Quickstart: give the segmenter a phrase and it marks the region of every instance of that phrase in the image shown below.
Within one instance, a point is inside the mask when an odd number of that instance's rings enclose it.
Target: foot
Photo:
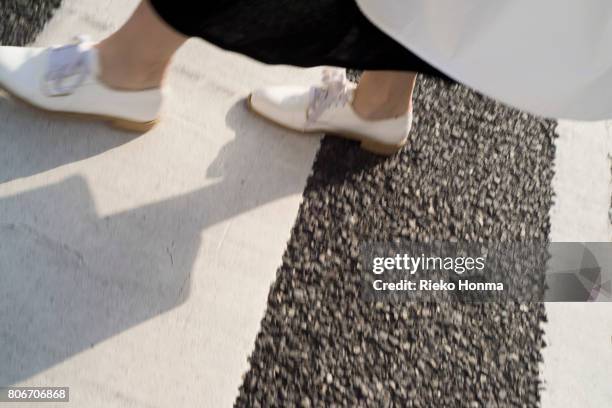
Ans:
[[[394,154],[406,143],[412,122],[412,111],[395,118],[379,120],[368,120],[361,117],[354,111],[352,104],[355,87],[347,81],[343,70],[325,70],[323,77],[323,85],[313,88],[284,86],[264,88],[253,92],[249,98],[249,105],[254,112],[275,123],[284,127],[301,132],[324,132],[359,141],[362,148],[377,154],[388,155]]]
[[[100,67],[98,53],[93,44],[81,38],[77,43],[60,47],[42,48],[12,47],[0,46],[0,88],[4,88],[8,93],[38,108],[48,111],[80,115],[109,121],[113,125],[128,130],[141,132],[149,129],[157,122],[162,100],[162,94],[160,88],[137,91],[129,91],[111,88],[103,83],[99,78]]]

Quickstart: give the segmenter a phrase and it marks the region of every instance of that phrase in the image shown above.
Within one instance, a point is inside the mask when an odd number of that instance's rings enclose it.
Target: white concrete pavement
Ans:
[[[175,92],[168,96],[162,123],[150,132],[139,137],[110,129],[103,124],[71,121],[42,115],[0,96],[0,306],[0,384],[23,386],[70,386],[70,403],[56,406],[94,407],[228,407],[233,404],[265,307],[268,291],[281,259],[320,137],[302,137],[270,126],[247,112],[242,100],[253,87],[276,83],[319,81],[319,71],[269,67],[192,40],[179,52],[168,80]],[[76,34],[87,33],[98,39],[120,24],[136,6],[136,0],[66,0],[36,43],[43,45],[63,43]]]
[[[542,379],[545,387],[542,394],[542,408],[574,407],[601,408],[612,406],[612,303],[546,303],[548,323],[543,326],[547,345],[543,351]],[[555,176],[553,186],[556,196],[554,205],[551,211],[551,242],[612,242],[612,228],[609,215],[612,192],[611,156],[612,152],[612,122],[582,122],[560,121],[557,130],[559,137],[556,142]]]

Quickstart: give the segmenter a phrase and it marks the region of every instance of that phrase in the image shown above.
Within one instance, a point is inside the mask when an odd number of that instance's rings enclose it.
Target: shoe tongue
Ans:
[[[78,42],[61,46],[53,47],[51,50],[51,65],[50,69],[55,69],[67,65],[71,65],[77,62],[84,62],[94,68],[94,62],[97,63],[97,50],[93,47],[94,43],[88,40],[86,41],[80,38],[77,38]]]
[[[84,82],[90,76],[97,76],[100,70],[97,51],[91,42],[79,38],[77,43],[51,49],[49,59],[49,63],[45,77],[49,94],[52,95],[64,95],[70,93]]]
[[[95,43],[89,43],[88,48],[83,51],[83,52],[87,53],[87,57],[89,61],[90,71],[91,75],[95,78],[99,77],[101,71],[99,55],[98,49],[95,47]]]
[[[75,38],[75,46],[77,51],[86,62],[88,64],[90,73],[92,76],[97,77],[101,70],[100,67],[98,51],[96,47],[95,48],[96,43],[91,40],[89,36],[85,35],[80,35]]]

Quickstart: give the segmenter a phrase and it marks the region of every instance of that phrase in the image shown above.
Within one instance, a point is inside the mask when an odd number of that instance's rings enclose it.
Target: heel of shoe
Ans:
[[[396,154],[405,144],[407,140],[405,140],[398,144],[384,144],[376,141],[370,140],[361,140],[360,147],[364,150],[378,155],[389,156]]]
[[[158,123],[158,119],[153,120],[145,122],[140,122],[132,121],[124,119],[113,119],[109,121],[109,125],[116,128],[127,131],[140,133],[144,133],[148,131],[152,128]]]

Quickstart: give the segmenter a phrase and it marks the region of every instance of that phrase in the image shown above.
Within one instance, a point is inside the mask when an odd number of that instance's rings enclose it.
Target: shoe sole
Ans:
[[[338,133],[320,129],[304,130],[286,125],[277,121],[257,110],[252,103],[252,93],[246,100],[248,109],[267,121],[282,128],[304,134],[324,133],[330,135],[358,142],[360,143],[360,148],[364,150],[378,155],[387,156],[391,156],[397,153],[407,142],[407,137],[398,144],[386,144],[372,139],[366,136],[356,133]]]
[[[67,111],[60,111],[50,110],[35,104],[15,94],[5,87],[0,84],[0,90],[4,90],[11,98],[30,108],[55,116],[80,120],[95,121],[99,121],[104,122],[110,126],[122,130],[138,133],[145,133],[154,127],[159,121],[158,119],[144,122],[133,121],[124,118],[114,117],[106,115],[73,112]]]

